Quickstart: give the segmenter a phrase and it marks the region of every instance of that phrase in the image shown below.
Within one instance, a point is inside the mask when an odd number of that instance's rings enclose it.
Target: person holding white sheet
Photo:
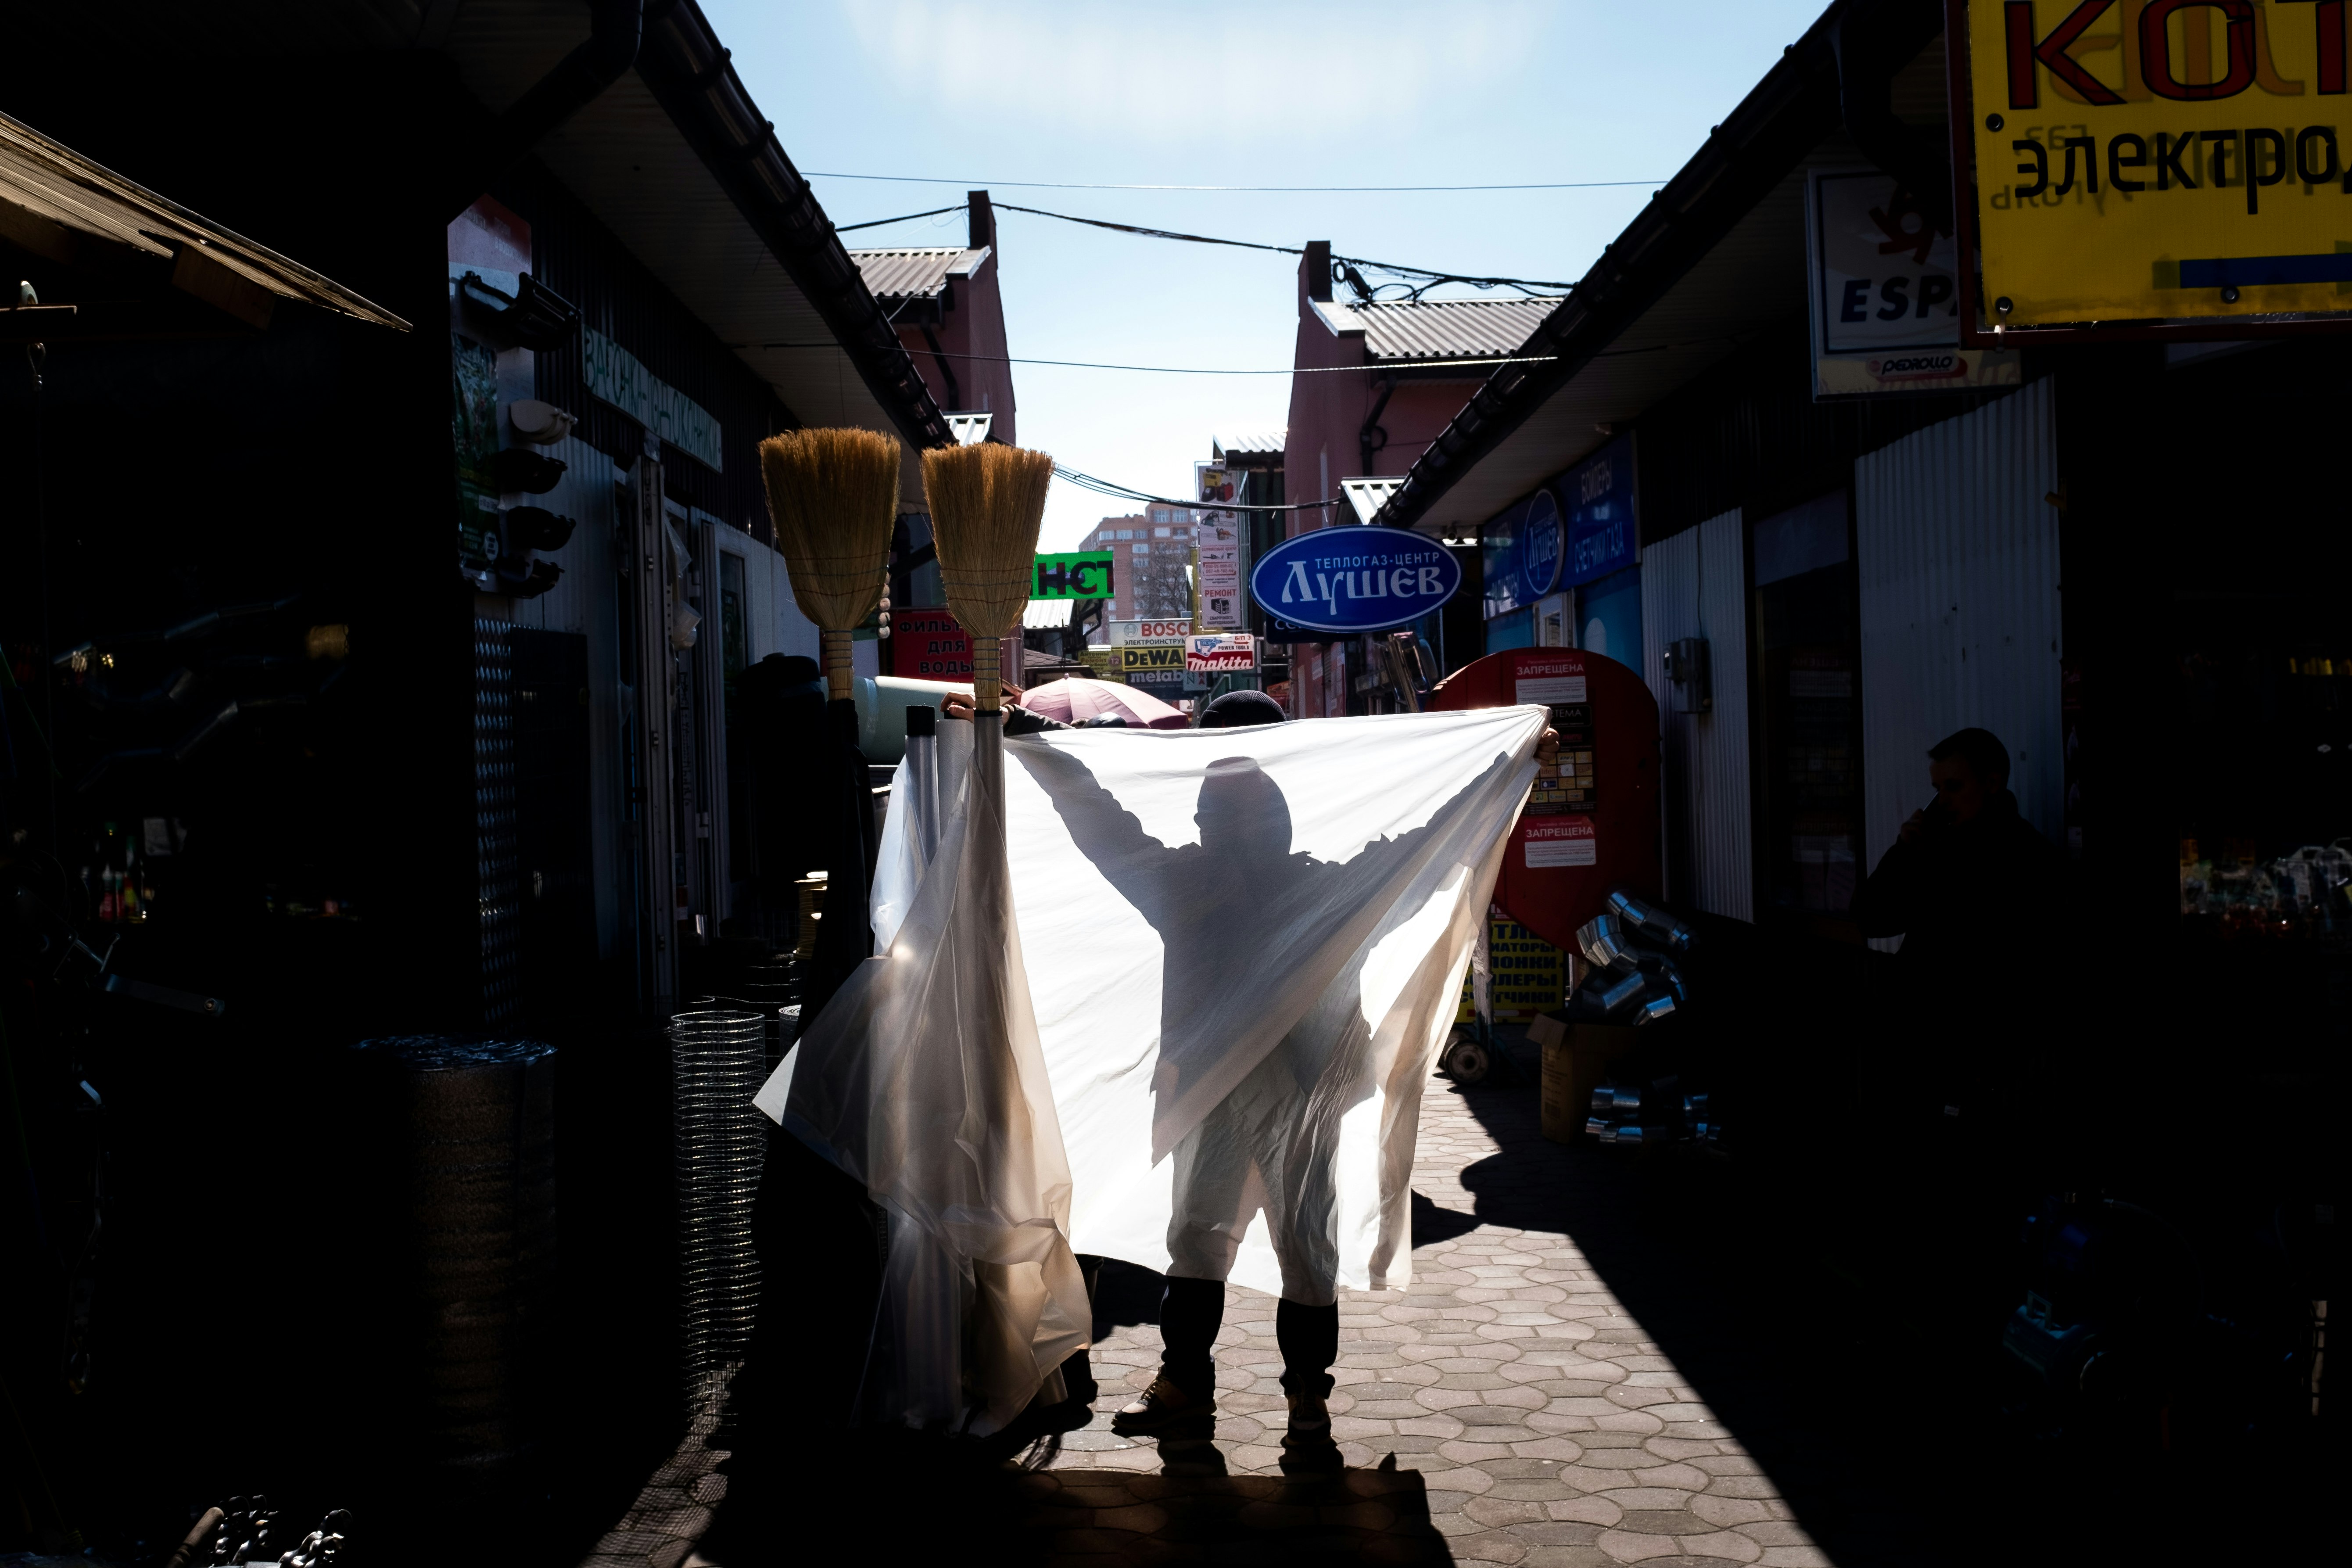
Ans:
[[[1294,1034],[1256,1064],[1173,1148],[1175,1207],[1167,1237],[1171,1261],[1161,1303],[1162,1367],[1149,1391],[1117,1414],[1115,1429],[1143,1436],[1198,1428],[1214,1411],[1213,1342],[1222,1323],[1225,1286],[1245,1231],[1263,1210],[1285,1279],[1276,1323],[1291,1415],[1286,1448],[1328,1447],[1330,1367],[1338,1353],[1337,1192],[1333,1162],[1340,1116],[1372,1088],[1333,1068],[1329,1040],[1318,1049]],[[1290,810],[1279,786],[1251,757],[1212,761],[1198,793],[1199,843],[1171,847],[1150,836],[1108,793],[1076,784],[1056,804],[1075,842],[1160,932],[1165,945],[1157,1094],[1179,1102],[1224,1055],[1212,1011],[1200,1005],[1256,950],[1250,931],[1291,919],[1291,910],[1329,903],[1332,879],[1370,889],[1417,857],[1422,830],[1379,841],[1343,863],[1328,863],[1292,850]],[[1276,721],[1280,710],[1251,692],[1256,704],[1234,704],[1243,723]]]

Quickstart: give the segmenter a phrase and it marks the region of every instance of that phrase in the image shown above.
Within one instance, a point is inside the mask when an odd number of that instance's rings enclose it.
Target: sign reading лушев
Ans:
[[[1965,116],[1974,158],[1973,225],[1982,264],[1981,311],[1963,310],[1971,342],[1990,342],[1986,329],[2337,315],[2352,310],[2352,181],[2345,159],[2351,125],[2345,0],[1959,0],[1967,40]]]
[[[1378,526],[1341,526],[1318,530],[1286,540],[1263,553],[1249,574],[1252,597],[1269,615],[1310,630],[1346,635],[1395,628],[1443,606],[1461,586],[1462,567],[1438,542],[1408,531]]]

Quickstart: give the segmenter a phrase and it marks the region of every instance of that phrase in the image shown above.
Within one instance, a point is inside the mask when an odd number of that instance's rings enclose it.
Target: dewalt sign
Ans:
[[[2347,96],[2347,0],[1960,0],[1967,51],[1960,71],[1974,171],[1973,202],[1962,201],[1981,259],[1980,330],[2352,314],[2352,96]]]

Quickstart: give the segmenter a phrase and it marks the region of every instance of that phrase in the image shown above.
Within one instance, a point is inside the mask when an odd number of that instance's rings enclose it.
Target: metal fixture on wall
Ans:
[[[1686,637],[1671,641],[1664,653],[1664,670],[1672,690],[1674,711],[1688,713],[1706,713],[1712,710],[1708,643],[1705,637]]]

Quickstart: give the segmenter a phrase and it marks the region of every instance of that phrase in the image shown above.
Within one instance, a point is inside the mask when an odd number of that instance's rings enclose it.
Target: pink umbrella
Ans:
[[[1191,721],[1185,713],[1136,688],[1123,684],[1082,678],[1069,677],[1028,689],[1020,705],[1031,711],[1071,724],[1104,715],[1123,718],[1132,726],[1163,729],[1188,728]]]

